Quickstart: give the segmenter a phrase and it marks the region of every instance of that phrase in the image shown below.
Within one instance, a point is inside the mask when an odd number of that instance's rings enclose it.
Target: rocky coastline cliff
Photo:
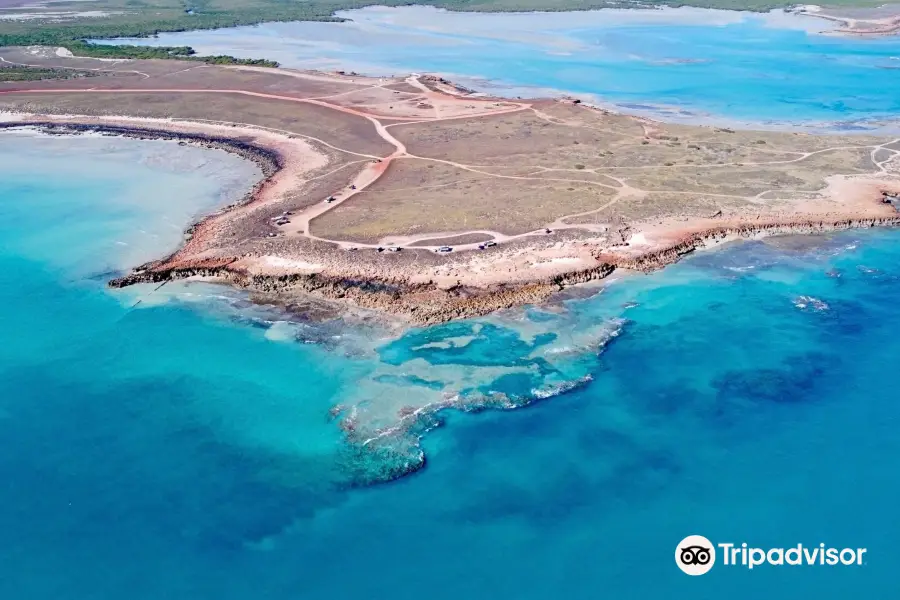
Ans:
[[[604,279],[617,270],[648,272],[674,263],[696,250],[726,241],[776,235],[813,234],[855,228],[894,226],[900,224],[900,213],[886,208],[874,213],[868,209],[842,215],[777,217],[754,216],[734,217],[730,223],[684,225],[685,233],[646,245],[632,245],[574,238],[561,242],[565,247],[579,247],[586,259],[548,273],[536,268],[525,268],[506,281],[501,278],[482,284],[473,284],[471,278],[450,278],[450,283],[426,275],[441,266],[465,272],[474,253],[466,252],[441,255],[412,248],[401,253],[411,260],[395,263],[389,269],[378,266],[379,255],[373,250],[348,253],[332,244],[317,242],[305,247],[304,253],[282,259],[277,247],[250,251],[234,246],[218,227],[222,217],[259,199],[267,185],[285,169],[285,158],[277,150],[228,136],[129,125],[30,120],[0,123],[0,129],[30,127],[49,134],[67,135],[91,132],[149,140],[170,140],[228,151],[255,162],[264,174],[240,201],[219,210],[187,228],[184,246],[168,257],[139,266],[130,273],[110,280],[109,287],[119,288],[142,283],[163,283],[177,279],[200,278],[215,280],[247,290],[254,301],[291,307],[301,305],[303,296],[317,298],[344,306],[364,308],[397,316],[413,324],[426,325],[479,316],[520,305],[540,303],[567,287]],[[298,257],[316,264],[316,270],[286,268],[276,272],[258,268],[260,261],[274,258],[289,263],[299,263]]]
[[[493,285],[485,287],[459,286],[444,288],[434,282],[414,283],[403,277],[384,279],[368,276],[353,277],[337,276],[324,273],[269,275],[250,272],[241,266],[238,257],[160,261],[141,266],[131,273],[110,281],[109,286],[117,288],[143,283],[157,283],[194,277],[215,279],[248,290],[256,300],[288,306],[292,298],[305,294],[399,316],[417,325],[435,324],[456,319],[482,316],[498,310],[546,301],[553,294],[571,286],[604,279],[619,269],[648,272],[666,267],[697,250],[727,241],[779,235],[810,235],[857,228],[900,226],[900,215],[829,220],[800,220],[721,226],[691,233],[671,245],[629,256],[605,250],[596,252],[596,266],[534,280],[524,283]]]

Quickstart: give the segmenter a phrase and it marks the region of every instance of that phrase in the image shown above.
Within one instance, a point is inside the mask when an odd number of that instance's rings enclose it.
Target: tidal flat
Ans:
[[[267,57],[289,68],[356,71],[368,75],[401,75],[411,72],[439,73],[463,85],[494,95],[533,97],[574,94],[608,108],[678,122],[784,127],[818,130],[856,124],[871,129],[890,125],[900,108],[897,78],[889,76],[900,55],[900,44],[895,37],[867,38],[828,35],[835,25],[822,19],[779,11],[758,13],[691,8],[543,13],[460,13],[416,6],[399,8],[373,7],[336,13],[347,22],[266,23],[256,26],[162,34],[153,38],[135,38],[107,42],[157,46],[192,46],[201,54],[230,53],[238,57]]]

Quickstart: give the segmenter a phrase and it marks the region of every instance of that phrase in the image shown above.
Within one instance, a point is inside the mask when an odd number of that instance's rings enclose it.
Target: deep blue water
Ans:
[[[126,42],[143,45],[190,45],[202,54],[229,54],[241,57],[274,59],[289,67],[351,70],[380,75],[435,71],[486,92],[529,97],[566,91],[628,111],[687,121],[778,123],[793,126],[827,124],[828,128],[855,126],[877,127],[880,120],[895,121],[900,105],[900,41],[895,37],[867,39],[821,35],[831,24],[824,20],[779,13],[760,14],[685,8],[674,10],[609,10],[569,13],[472,14],[443,12],[429,7],[371,8],[337,13],[351,21],[343,23],[269,23],[251,27],[160,34],[157,38],[130,39]]]
[[[209,286],[186,286],[171,292],[107,291],[103,273],[144,257],[128,254],[143,236],[161,234],[171,245],[174,221],[232,198],[240,189],[223,189],[222,155],[191,150],[195,168],[179,170],[160,158],[171,151],[127,141],[4,138],[0,142],[0,437],[0,598],[48,599],[468,598],[896,598],[898,464],[900,415],[893,366],[900,351],[900,232],[863,231],[818,238],[746,243],[702,254],[655,275],[622,279],[593,297],[391,336],[375,329],[290,324]],[[705,578],[689,578],[676,569],[672,556],[676,542],[693,533],[757,546],[827,545],[869,548],[862,567],[761,568],[752,572],[716,566]],[[379,485],[362,485],[419,456],[414,437],[387,437],[367,450],[351,444],[328,412],[338,403],[357,415],[360,431],[397,422],[397,408],[438,401],[444,392],[525,406],[516,410],[448,411],[422,442],[428,466],[409,477]]]

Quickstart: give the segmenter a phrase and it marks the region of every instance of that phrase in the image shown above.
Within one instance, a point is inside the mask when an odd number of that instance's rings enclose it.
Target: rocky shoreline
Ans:
[[[403,317],[414,324],[423,325],[435,324],[461,318],[480,316],[515,306],[544,301],[553,293],[569,285],[604,278],[614,271],[613,265],[602,264],[592,270],[573,274],[568,277],[519,285],[500,285],[482,289],[462,285],[445,290],[432,283],[411,283],[405,280],[382,280],[371,278],[348,278],[319,273],[274,275],[254,274],[236,265],[238,258],[215,258],[169,264],[162,262],[143,266],[128,275],[110,280],[108,285],[116,289],[142,283],[163,283],[167,281],[190,278],[210,278],[236,286],[251,292],[251,296],[262,302],[289,306],[293,296],[306,294]]]
[[[0,130],[25,127],[56,135],[95,133],[149,140],[170,140],[228,151],[256,163],[264,175],[240,201],[220,209],[187,228],[185,244],[165,258],[139,266],[131,272],[107,282],[113,288],[191,278],[213,279],[247,290],[253,301],[290,307],[304,305],[303,298],[313,298],[397,316],[419,326],[478,316],[521,305],[541,303],[567,287],[604,279],[618,269],[647,272],[672,264],[693,251],[729,240],[791,234],[812,234],[846,229],[900,225],[900,213],[874,208],[877,204],[825,215],[736,216],[729,222],[697,222],[685,224],[680,235],[675,225],[665,230],[662,237],[649,244],[610,243],[576,237],[556,243],[570,250],[578,250],[582,258],[548,272],[536,267],[512,276],[480,281],[452,276],[437,277],[422,267],[440,265],[465,272],[476,255],[466,251],[443,256],[410,248],[409,262],[392,262],[388,269],[376,265],[383,257],[372,251],[349,254],[335,245],[323,242],[310,246],[292,259],[283,258],[277,249],[240,249],[230,244],[211,246],[210,240],[225,239],[217,228],[221,218],[260,199],[273,181],[286,173],[287,158],[274,149],[233,136],[177,130],[179,124],[152,126],[29,119],[0,123]],[[288,266],[273,269],[265,266],[272,258]]]
[[[270,275],[249,272],[240,265],[237,257],[150,263],[125,276],[110,280],[109,285],[116,288],[142,283],[156,283],[193,277],[212,278],[244,289],[261,302],[288,305],[291,296],[306,294],[399,316],[417,325],[431,325],[456,319],[476,317],[516,306],[543,302],[555,293],[571,286],[604,279],[619,269],[648,272],[663,268],[700,249],[733,239],[746,239],[778,235],[818,234],[856,228],[900,226],[900,215],[828,220],[810,219],[713,227],[688,234],[678,241],[660,248],[630,256],[603,251],[596,252],[596,266],[519,284],[504,284],[485,287],[459,286],[444,289],[433,283],[413,283],[404,278],[386,279],[331,276],[323,273]]]
[[[856,218],[850,217],[832,220],[812,219],[801,219],[714,227],[685,235],[681,240],[664,248],[631,257],[616,256],[602,253],[598,255],[598,259],[609,260],[619,268],[645,272],[650,272],[670,265],[698,249],[732,239],[746,239],[782,235],[812,235],[845,230],[879,227],[890,227],[900,225],[900,212],[895,216],[864,217]]]

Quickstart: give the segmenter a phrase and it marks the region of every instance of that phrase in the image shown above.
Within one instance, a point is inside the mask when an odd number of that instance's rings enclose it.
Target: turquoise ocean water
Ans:
[[[900,413],[892,366],[900,350],[896,299],[900,293],[900,233],[875,231],[737,245],[698,256],[657,274],[619,280],[595,296],[397,335],[371,328],[293,324],[212,286],[112,292],[103,287],[108,273],[144,256],[133,248],[147,235],[177,244],[174,222],[239,196],[240,164],[219,153],[125,140],[4,137],[0,146],[0,441],[0,597],[36,599],[359,598],[622,598],[897,597],[896,507]],[[427,467],[397,481],[369,486],[397,456],[353,446],[329,413],[337,403],[358,415],[359,429],[397,421],[397,407],[432,402],[443,393],[504,398],[519,410],[448,411],[422,442]],[[758,546],[827,545],[869,548],[863,567],[734,569],[716,567],[706,578],[687,578],[673,565],[673,547],[687,533]],[[413,465],[418,449],[404,433],[389,443]]]
[[[0,598],[119,600],[406,598],[896,598],[898,457],[900,416],[893,366],[900,351],[896,298],[900,297],[900,232],[879,230],[738,244],[696,256],[660,273],[615,280],[600,293],[438,327],[400,332],[366,322],[299,323],[224,288],[198,284],[110,291],[104,285],[111,275],[173,249],[191,218],[237,199],[257,174],[253,167],[219,152],[100,137],[63,138],[3,133],[0,144]],[[750,76],[768,63],[774,79],[734,79],[727,87],[685,77],[683,91],[666,97],[661,85],[612,100],[669,103],[737,118],[867,119],[896,110],[894,71],[872,67],[869,52],[890,65],[894,40],[860,43],[808,35],[800,29],[737,22],[704,29],[709,45],[722,54],[727,27],[751,28],[729,42]],[[715,568],[706,577],[688,578],[673,563],[674,546],[688,534],[763,547],[825,544],[869,549],[861,567]],[[504,72],[514,84],[565,87],[553,79],[585,67],[554,40],[559,56],[545,53],[548,67],[534,70],[530,55],[509,55]],[[804,44],[826,45],[843,58],[818,75],[801,68]],[[486,26],[493,44],[537,44],[530,36]],[[694,47],[680,53],[625,38],[653,56],[695,57]],[[410,51],[384,44],[365,58],[374,63]],[[492,77],[490,62],[471,57],[466,74]],[[425,71],[442,54],[417,53],[417,64],[396,66]],[[692,74],[724,63],[672,63]],[[465,403],[472,410],[427,411],[440,403]],[[613,85],[598,72],[594,91],[605,93]],[[753,36],[770,35],[762,59]]]
[[[886,119],[894,131],[900,106],[900,41],[895,37],[872,39],[845,38],[820,34],[831,26],[829,21],[780,13],[758,14],[685,8],[674,10],[609,10],[575,13],[475,14],[446,13],[429,7],[371,8],[337,13],[351,21],[343,23],[271,23],[249,27],[161,34],[156,38],[127,40],[140,45],[190,45],[203,54],[230,54],[241,57],[274,59],[289,67],[352,70],[378,75],[436,71],[482,91],[527,97],[562,90],[628,111],[687,121],[740,121],[849,128],[881,126]]]

